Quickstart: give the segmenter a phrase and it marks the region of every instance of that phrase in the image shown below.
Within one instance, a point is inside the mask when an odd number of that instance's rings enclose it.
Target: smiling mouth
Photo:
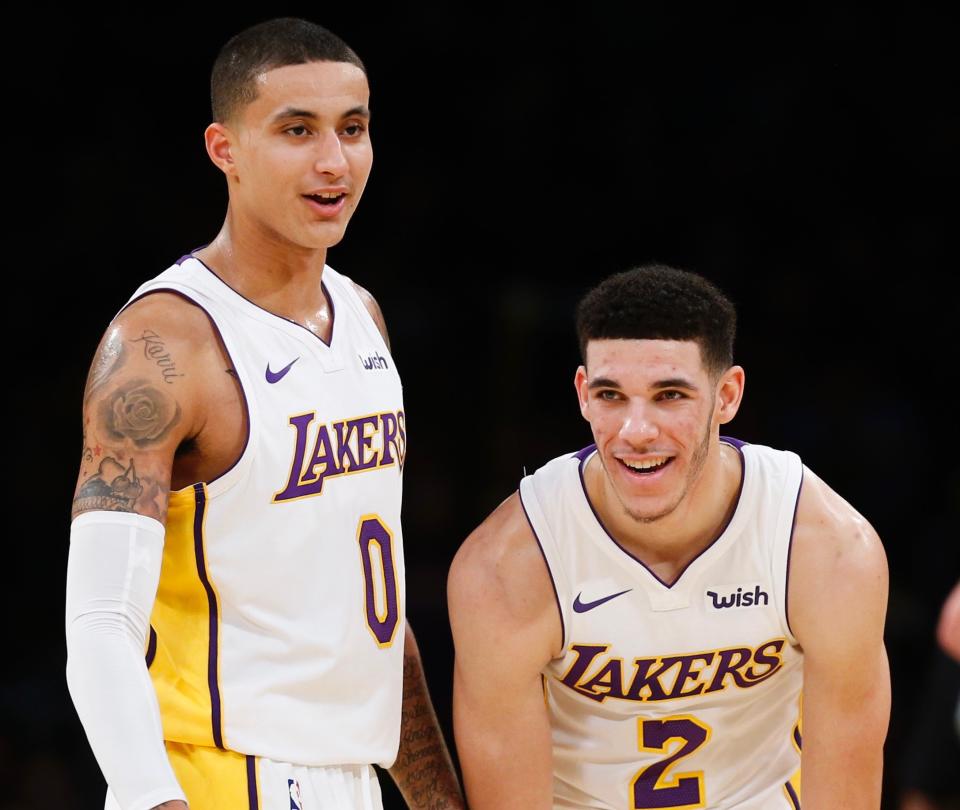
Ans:
[[[338,193],[329,195],[321,194],[309,194],[304,196],[313,201],[321,205],[335,206],[342,198],[346,196],[344,193]]]
[[[673,461],[673,457],[662,457],[664,458],[647,460],[636,462],[627,462],[617,457],[617,461],[631,473],[641,475],[649,475],[664,469]]]

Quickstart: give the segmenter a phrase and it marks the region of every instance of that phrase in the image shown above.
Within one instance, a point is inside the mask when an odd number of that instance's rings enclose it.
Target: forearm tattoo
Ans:
[[[400,745],[397,759],[390,772],[410,806],[416,810],[454,810],[464,807],[461,791],[428,694],[426,683],[418,656],[406,654],[404,664],[404,685]]]

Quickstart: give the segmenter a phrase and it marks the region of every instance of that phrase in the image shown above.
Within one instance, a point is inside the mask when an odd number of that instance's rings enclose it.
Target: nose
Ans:
[[[643,403],[635,403],[628,411],[619,431],[619,436],[633,447],[641,449],[655,441],[659,435],[659,427],[653,414]]]
[[[347,173],[348,165],[338,133],[333,130],[328,130],[317,140],[317,151],[315,161],[315,168],[318,173],[339,177]]]

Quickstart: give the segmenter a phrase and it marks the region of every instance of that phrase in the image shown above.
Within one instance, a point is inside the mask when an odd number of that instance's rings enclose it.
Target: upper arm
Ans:
[[[378,328],[389,350],[391,347],[384,316],[378,303],[371,293],[363,287],[355,282],[351,281],[354,287]]]
[[[73,505],[73,517],[91,510],[135,512],[164,522],[174,456],[181,442],[197,434],[204,418],[197,394],[201,375],[197,371],[204,358],[203,312],[171,294],[157,293],[146,297],[128,307],[110,324],[99,346],[89,372],[83,403],[83,450]]]
[[[451,566],[448,585],[449,608],[456,653],[454,680],[454,727],[470,807],[476,808],[546,808],[552,805],[552,757],[549,720],[542,687],[541,673],[550,660],[560,635],[560,621],[547,570],[515,494],[497,509],[464,543]]]
[[[803,807],[878,807],[883,743],[886,733],[890,707],[889,669],[883,639],[888,583],[886,558],[880,540],[870,524],[821,480],[807,471],[798,508],[798,516],[791,556],[789,607],[791,627],[804,652],[803,755]]]

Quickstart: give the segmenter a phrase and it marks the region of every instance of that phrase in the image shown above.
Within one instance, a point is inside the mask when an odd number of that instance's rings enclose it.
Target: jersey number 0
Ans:
[[[364,602],[367,625],[379,647],[387,647],[392,644],[399,618],[398,591],[395,563],[393,553],[393,534],[377,515],[362,515],[357,530],[364,581]]]

